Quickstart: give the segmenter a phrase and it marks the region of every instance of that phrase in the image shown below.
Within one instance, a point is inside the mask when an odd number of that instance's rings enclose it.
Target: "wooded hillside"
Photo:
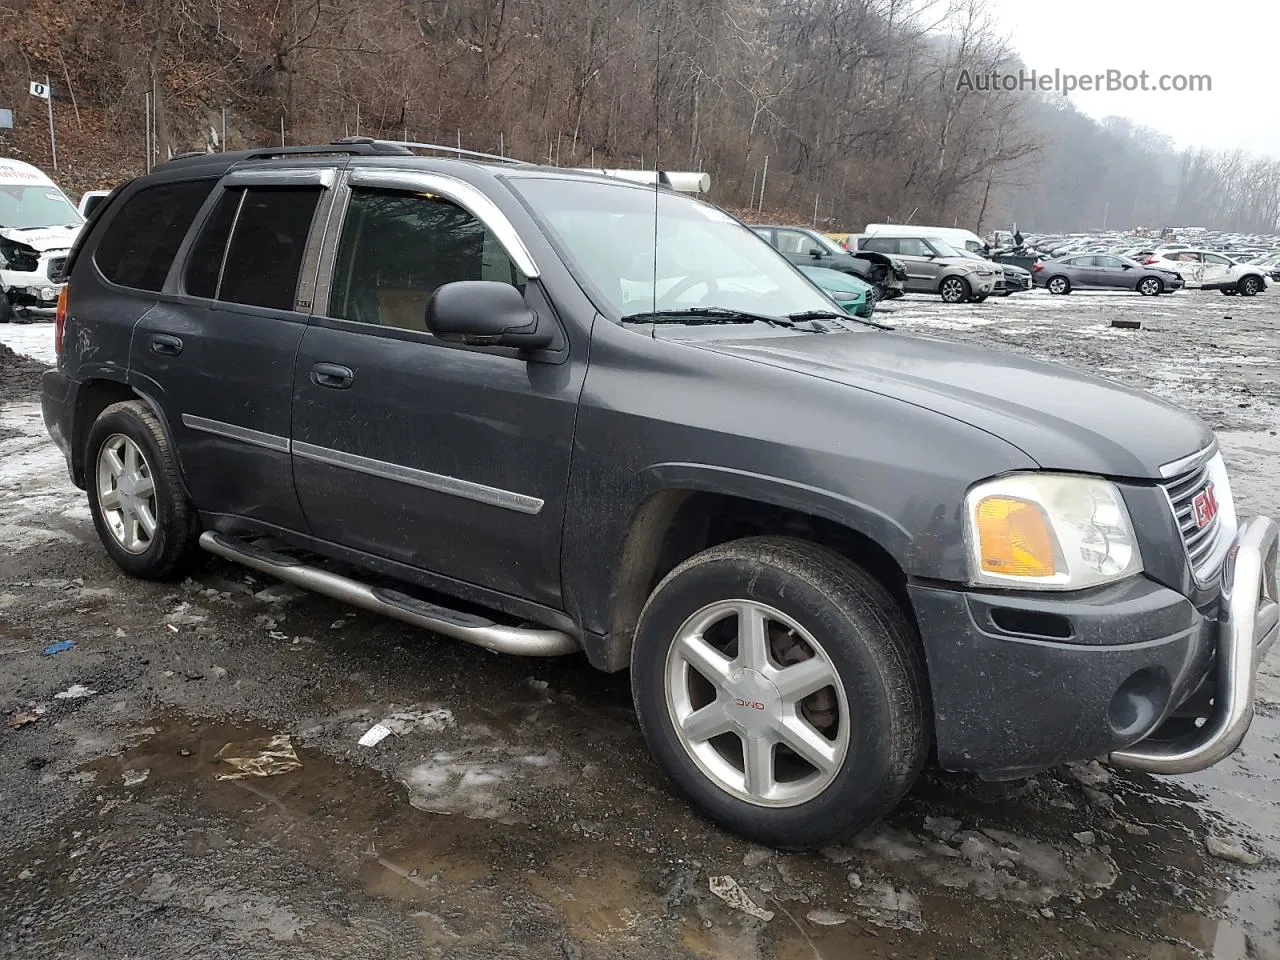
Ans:
[[[736,208],[759,206],[763,178],[765,212],[855,229],[870,219],[958,224],[988,230],[1016,219],[1025,228],[1063,229],[1110,224],[1179,222],[1257,229],[1275,223],[1280,164],[1241,157],[1179,156],[1148,132],[1107,128],[1042,95],[956,89],[958,73],[1017,67],[1013,51],[999,37],[978,0],[27,0],[0,7],[0,105],[14,108],[18,129],[0,132],[0,151],[50,167],[45,102],[27,94],[28,80],[52,80],[58,124],[60,180],[73,190],[111,184],[146,167],[147,95],[154,93],[155,156],[222,146],[224,108],[227,146],[319,142],[350,134],[425,140],[569,165],[662,166],[710,172],[715,201]]]

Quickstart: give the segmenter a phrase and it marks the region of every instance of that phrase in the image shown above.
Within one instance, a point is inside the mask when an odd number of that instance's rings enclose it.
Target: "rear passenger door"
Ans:
[[[484,195],[459,181],[426,173],[353,170],[343,219],[329,232],[314,316],[301,346],[294,379],[294,472],[301,501],[313,533],[318,538],[448,578],[551,606],[559,604],[561,540],[574,424],[586,350],[574,355],[538,280],[533,262],[510,223]],[[510,348],[467,346],[438,340],[425,328],[425,309],[432,293],[445,284],[465,279],[507,282],[523,291],[526,303],[558,332],[554,348],[531,357]]]
[[[244,517],[290,530],[307,531],[294,488],[290,452],[293,365],[311,309],[303,267],[313,232],[322,233],[327,194],[337,174],[331,169],[313,167],[299,170],[239,171],[228,175],[206,205],[201,227],[189,240],[166,286],[175,295],[163,298],[135,327],[131,351],[131,380],[161,401],[177,444],[188,489],[199,508],[207,513]]]

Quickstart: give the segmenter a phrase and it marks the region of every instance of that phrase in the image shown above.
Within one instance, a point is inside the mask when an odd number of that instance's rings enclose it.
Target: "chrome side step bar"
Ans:
[[[515,627],[498,624],[483,617],[456,611],[412,597],[391,589],[369,586],[358,581],[308,565],[292,557],[272,552],[208,530],[200,536],[199,545],[207,551],[304,589],[456,639],[499,653],[532,657],[553,657],[579,652],[581,646],[577,639],[561,631],[544,627]]]
[[[1223,568],[1222,599],[1216,655],[1216,681],[1213,712],[1201,727],[1176,740],[1139,742],[1124,750],[1113,752],[1108,759],[1116,766],[1159,774],[1187,774],[1208,768],[1232,754],[1242,742],[1254,718],[1255,681],[1257,668],[1280,635],[1280,590],[1277,583],[1277,563],[1280,550],[1280,527],[1269,518],[1255,517],[1242,525]]]

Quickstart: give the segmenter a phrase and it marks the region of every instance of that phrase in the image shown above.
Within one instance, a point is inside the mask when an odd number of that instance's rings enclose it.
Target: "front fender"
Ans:
[[[875,542],[893,557],[900,567],[905,567],[911,551],[911,536],[907,529],[889,515],[855,499],[820,488],[784,478],[716,465],[686,462],[669,462],[652,465],[641,472],[646,495],[661,490],[678,489],[727,495],[818,516],[853,530]]]

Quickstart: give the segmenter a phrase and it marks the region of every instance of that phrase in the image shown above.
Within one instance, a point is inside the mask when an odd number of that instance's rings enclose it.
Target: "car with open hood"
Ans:
[[[905,266],[899,259],[870,251],[850,251],[830,236],[819,231],[806,228],[779,225],[753,224],[750,228],[794,264],[827,268],[850,274],[876,285],[879,300],[894,299],[903,295],[908,277]]]
[[[999,265],[980,257],[971,257],[961,253],[941,238],[896,234],[885,232],[873,235],[862,235],[857,238],[857,249],[860,254],[865,250],[895,257],[903,263],[908,275],[905,287],[907,292],[937,294],[947,303],[984,302],[1004,281],[1004,275]]]
[[[63,268],[71,247],[83,224],[83,219],[74,206],[53,180],[36,167],[21,161],[0,158],[0,322],[53,318],[63,279]]]
[[[930,759],[945,769],[1008,779],[1091,757],[1163,775],[1193,772],[1229,757],[1251,726],[1257,666],[1278,635],[1277,525],[1267,517],[1237,518],[1228,471],[1210,426],[1151,394],[1064,366],[890,329],[844,312],[784,257],[724,209],[651,183],[470,155],[447,147],[362,141],[206,155],[171,161],[112,192],[76,243],[55,329],[56,368],[43,376],[43,419],[87,501],[103,550],[123,571],[149,580],[176,577],[205,552],[385,616],[509,656],[581,656],[603,672],[627,672],[637,725],[659,767],[711,819],[761,844],[806,849],[864,830],[896,806]]]

